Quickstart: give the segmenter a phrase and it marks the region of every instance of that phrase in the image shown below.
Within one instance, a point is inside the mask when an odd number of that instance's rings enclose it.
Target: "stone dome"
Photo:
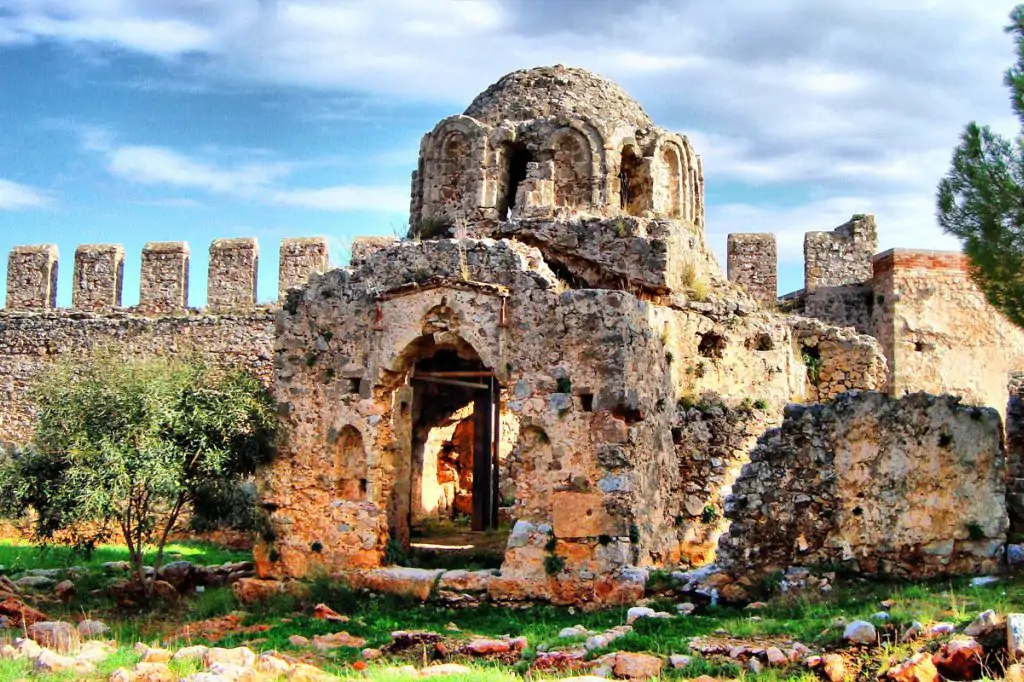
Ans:
[[[465,111],[465,115],[491,125],[497,125],[506,119],[517,122],[541,117],[590,118],[596,123],[612,127],[624,124],[635,129],[647,129],[653,127],[652,121],[638,102],[612,81],[582,69],[557,65],[552,67],[540,67],[515,71],[506,75],[477,96]]]

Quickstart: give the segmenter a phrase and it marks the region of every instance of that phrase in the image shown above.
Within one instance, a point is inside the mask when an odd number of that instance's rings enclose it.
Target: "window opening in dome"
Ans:
[[[528,171],[528,164],[535,160],[533,154],[522,145],[517,145],[506,148],[506,190],[502,206],[500,208],[499,214],[504,218],[507,212],[516,206],[516,197],[520,184],[527,179]]]
[[[652,187],[649,179],[645,174],[642,161],[637,155],[633,147],[629,146],[622,149],[619,178],[620,194],[620,208],[632,215],[641,215],[649,206]]]

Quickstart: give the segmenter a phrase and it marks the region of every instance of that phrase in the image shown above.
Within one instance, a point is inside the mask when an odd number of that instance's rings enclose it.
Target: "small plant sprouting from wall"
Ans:
[[[548,554],[544,560],[544,565],[545,573],[550,576],[555,576],[562,572],[565,568],[566,563],[564,558],[556,554]]]
[[[767,410],[768,406],[768,401],[762,398],[754,401],[753,405],[755,409],[762,411]]]
[[[566,377],[561,377],[556,380],[556,392],[566,394],[571,393],[572,389],[572,382],[570,378]]]
[[[718,517],[717,509],[712,504],[708,504],[703,509],[700,517],[702,522],[706,524],[710,524],[716,521]]]
[[[620,218],[614,222],[614,229],[615,233],[618,238],[624,238],[631,237],[632,235],[630,228],[624,220]]]
[[[811,347],[805,346],[802,353],[802,363],[806,366],[809,380],[813,385],[819,385],[821,378],[821,371],[822,367],[820,351],[817,347]]]
[[[966,524],[969,539],[973,541],[979,541],[985,538],[985,533],[981,526],[975,522],[971,522]]]
[[[635,545],[639,544],[641,539],[640,534],[640,530],[638,524],[632,523],[629,527],[629,538],[631,543]]]

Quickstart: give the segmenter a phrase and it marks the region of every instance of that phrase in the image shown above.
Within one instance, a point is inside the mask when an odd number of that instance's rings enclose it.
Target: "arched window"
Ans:
[[[574,208],[587,206],[592,203],[592,186],[591,151],[587,142],[580,134],[572,130],[566,130],[554,138],[552,149],[554,164],[554,197],[556,206]]]
[[[667,184],[665,198],[666,198],[665,213],[671,217],[682,218],[682,185],[683,181],[682,166],[678,152],[673,145],[664,145],[661,151],[661,160],[665,170],[665,180]]]
[[[619,178],[620,198],[620,207],[631,215],[640,215],[651,206],[652,183],[641,158],[637,155],[635,147],[630,145],[622,149]]]
[[[335,493],[340,499],[356,502],[367,500],[367,467],[365,447],[361,433],[351,425],[344,427],[339,434],[336,442],[334,467]]]
[[[535,160],[531,152],[522,144],[509,144],[503,148],[503,170],[501,180],[500,200],[498,207],[499,218],[504,220],[509,210],[516,207],[516,196],[521,183],[526,180],[528,172],[528,164]]]

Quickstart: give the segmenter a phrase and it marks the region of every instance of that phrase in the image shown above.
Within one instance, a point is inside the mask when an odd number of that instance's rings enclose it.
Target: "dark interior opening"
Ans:
[[[726,346],[726,339],[721,335],[714,332],[706,332],[699,335],[700,339],[698,343],[698,352],[703,357],[718,359],[723,358],[723,352]]]
[[[527,177],[528,164],[534,160],[533,156],[523,145],[515,145],[507,152],[508,164],[508,180],[504,200],[500,210],[501,217],[504,218],[506,212],[516,206],[516,197],[519,186]]]

